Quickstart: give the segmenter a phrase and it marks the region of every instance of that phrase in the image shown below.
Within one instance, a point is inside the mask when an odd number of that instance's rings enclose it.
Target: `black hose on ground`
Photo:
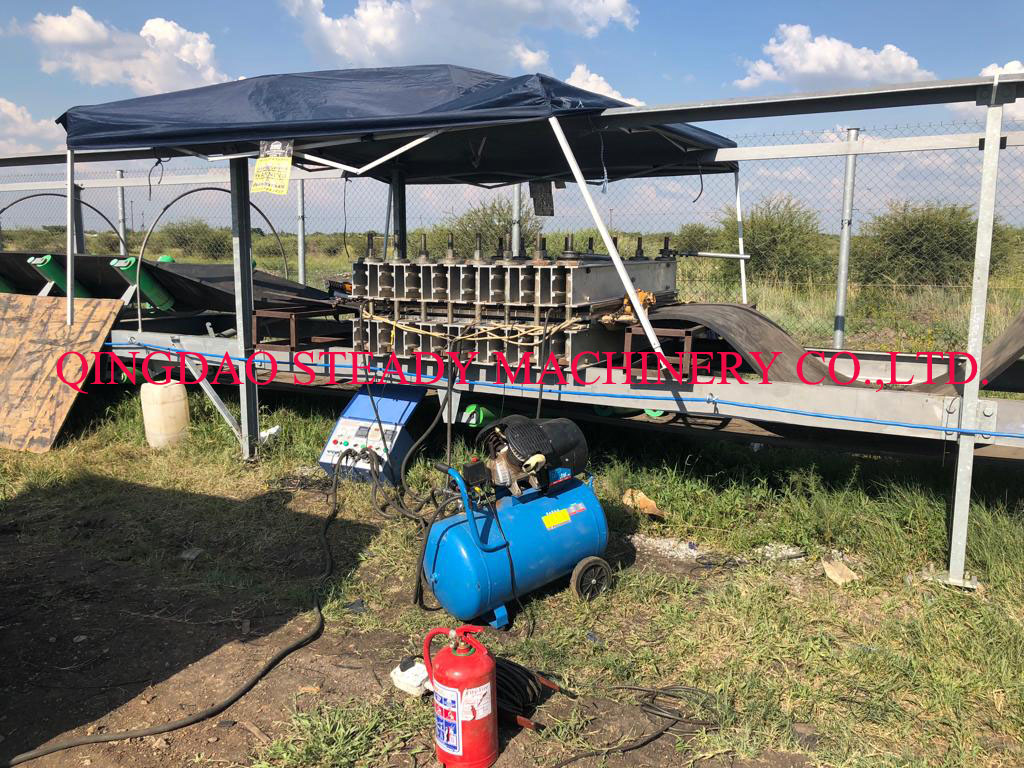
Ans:
[[[563,768],[582,759],[627,753],[649,745],[666,734],[671,734],[681,738],[691,737],[703,731],[718,731],[722,725],[717,719],[699,717],[696,713],[701,712],[706,716],[716,714],[715,699],[711,694],[700,689],[679,685],[671,685],[661,688],[630,686],[617,686],[611,689],[638,692],[638,707],[648,716],[659,719],[663,722],[657,729],[631,742],[578,753],[555,764],[552,768]]]
[[[339,509],[337,493],[338,485],[338,470],[333,477],[330,512],[319,530],[319,542],[322,549],[324,566],[313,588],[313,609],[315,616],[314,626],[300,638],[277,652],[256,672],[241,684],[224,700],[190,716],[160,725],[126,731],[90,735],[74,738],[48,745],[20,754],[1,764],[5,768],[11,768],[47,755],[81,746],[159,735],[185,728],[211,718],[225,711],[251,690],[286,657],[317,639],[324,629],[324,620],[318,592],[334,571],[334,560],[326,534],[337,516]]]

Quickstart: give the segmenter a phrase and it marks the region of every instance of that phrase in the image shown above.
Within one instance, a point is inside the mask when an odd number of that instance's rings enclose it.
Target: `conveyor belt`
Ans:
[[[146,262],[153,274],[176,299],[194,308],[218,311],[235,311],[233,264],[161,263]],[[256,308],[284,302],[326,302],[331,299],[326,292],[287,280],[259,270],[253,270],[253,300]]]
[[[767,317],[748,306],[736,304],[701,304],[693,303],[656,308],[649,313],[650,322],[656,327],[667,323],[703,325],[725,340],[753,370],[758,372],[762,369],[754,355],[759,352],[763,363],[768,364],[775,353],[779,353],[769,372],[769,381],[801,383],[797,371],[797,363],[806,350],[783,329]],[[809,381],[824,380],[824,384],[831,384],[827,367],[818,356],[807,356],[802,365],[803,377]],[[849,386],[864,386],[859,382],[852,382]]]
[[[233,284],[233,264],[159,263],[146,260],[146,267],[174,298],[178,309],[234,312],[235,307]],[[260,308],[282,303],[325,302],[331,300],[327,293],[256,269],[253,274],[254,306]],[[79,255],[75,262],[75,280],[93,296],[99,298],[121,298],[129,284],[110,264],[112,255]],[[20,293],[36,296],[47,282],[27,261],[30,257],[44,254],[21,252],[0,252],[0,275]],[[54,260],[64,268],[66,261],[64,254],[53,254]]]

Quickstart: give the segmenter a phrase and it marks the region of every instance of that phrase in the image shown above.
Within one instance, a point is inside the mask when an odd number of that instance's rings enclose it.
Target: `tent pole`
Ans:
[[[590,193],[586,181],[564,133],[557,117],[550,117],[549,122],[568,163],[577,184],[614,265],[635,313],[653,350],[658,353],[662,352],[661,345],[636,292],[635,288],[612,238],[602,219]]]

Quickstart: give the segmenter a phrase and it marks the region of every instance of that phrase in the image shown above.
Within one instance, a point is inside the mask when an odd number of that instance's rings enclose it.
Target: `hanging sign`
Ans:
[[[293,149],[293,140],[260,141],[260,153],[255,165],[250,192],[264,192],[280,195],[287,195],[291,169],[291,161]]]

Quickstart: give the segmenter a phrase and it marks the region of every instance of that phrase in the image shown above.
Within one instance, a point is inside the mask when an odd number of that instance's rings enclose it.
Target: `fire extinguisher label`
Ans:
[[[462,755],[462,730],[459,716],[460,710],[460,691],[434,682],[435,732],[435,740],[438,747],[454,755]]]
[[[490,683],[486,683],[478,687],[467,689],[462,692],[462,699],[460,709],[460,720],[469,721],[481,719],[490,714],[492,708]]]

